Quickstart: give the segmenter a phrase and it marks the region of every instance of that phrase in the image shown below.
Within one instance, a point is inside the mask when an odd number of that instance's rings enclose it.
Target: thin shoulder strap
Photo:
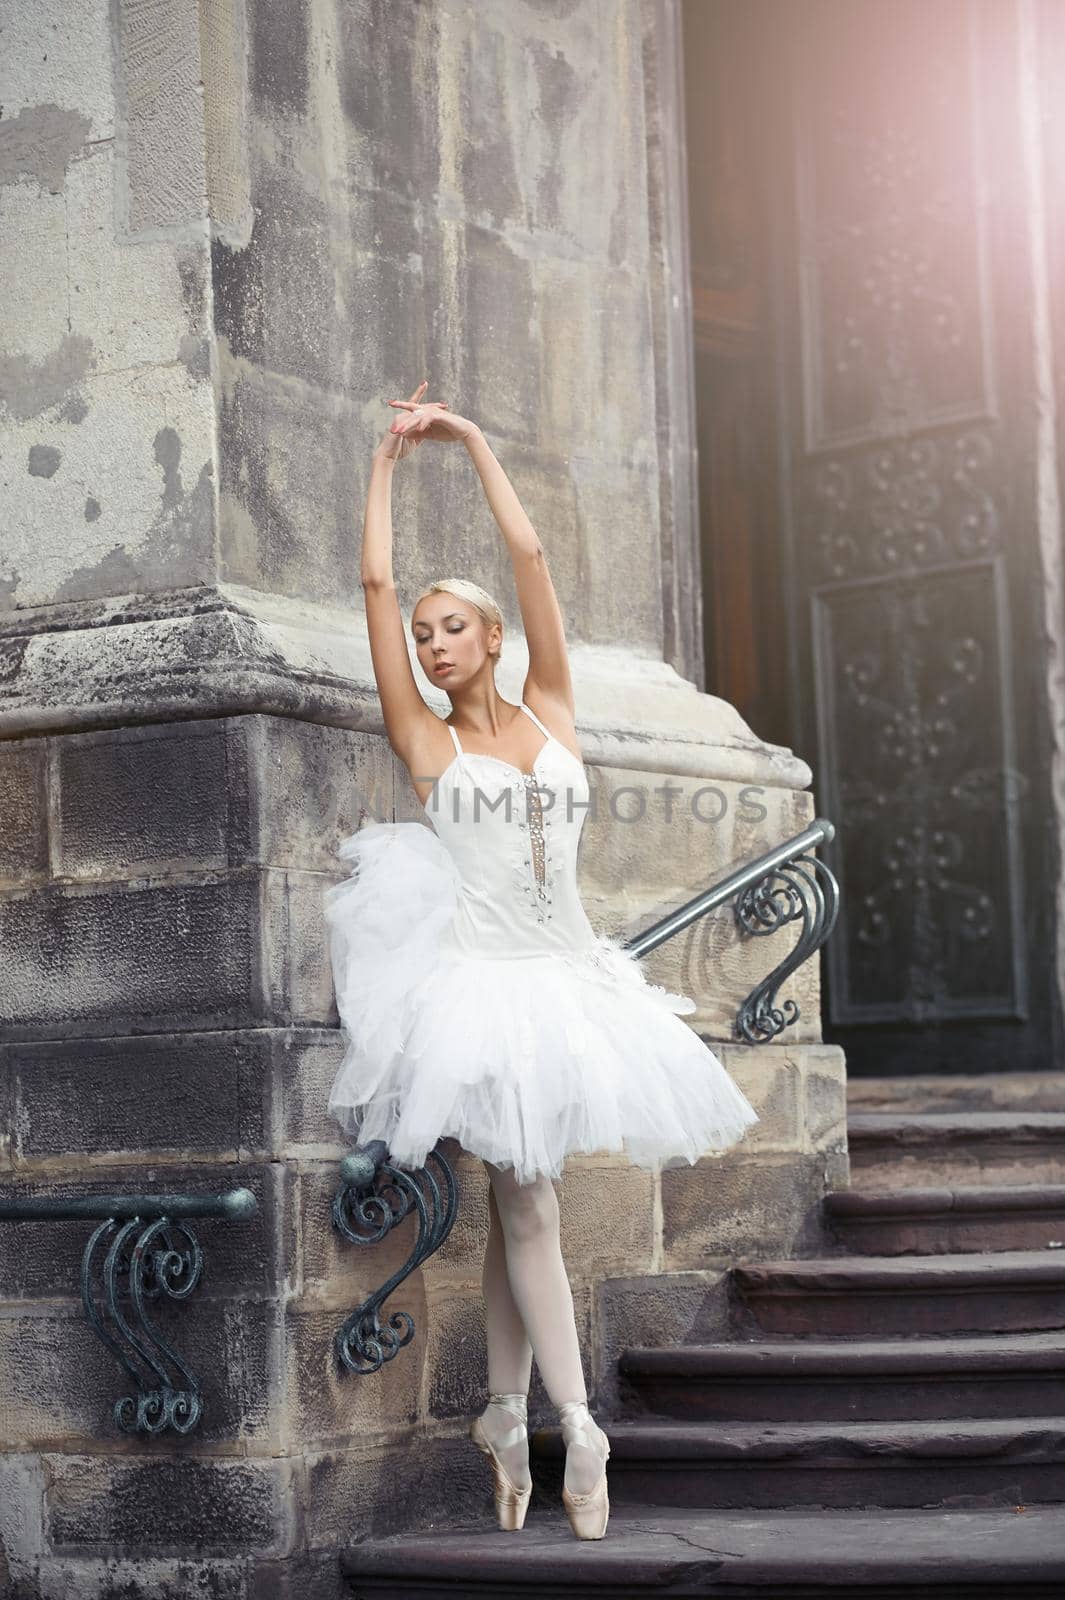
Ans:
[[[446,723],[450,733],[457,753],[461,755],[463,753],[461,745],[457,735],[450,723]]]
[[[550,740],[555,738],[526,703],[522,701],[521,706],[545,735]]]

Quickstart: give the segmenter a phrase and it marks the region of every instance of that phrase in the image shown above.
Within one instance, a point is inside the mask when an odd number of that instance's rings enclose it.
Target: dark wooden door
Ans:
[[[709,690],[731,697],[761,735],[788,743],[813,766],[818,810],[837,823],[838,839],[825,853],[841,881],[842,912],[824,958],[824,1030],[857,1074],[1041,1069],[1059,1065],[1061,1037],[1055,906],[1060,860],[1052,792],[1051,669],[1048,545],[1037,455],[1047,448],[1038,342],[1046,310],[1034,264],[1046,192],[1038,167],[1039,83],[1032,78],[1032,8],[996,0],[810,0],[790,4],[702,0],[686,14],[686,65]],[[745,190],[715,210],[715,181]],[[726,121],[727,162],[712,147]]]

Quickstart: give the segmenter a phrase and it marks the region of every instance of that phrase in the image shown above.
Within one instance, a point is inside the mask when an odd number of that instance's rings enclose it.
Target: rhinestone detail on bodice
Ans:
[[[574,886],[571,894],[569,883],[575,834],[571,811],[552,817],[560,793],[573,794],[572,786],[559,788],[556,778],[546,776],[559,751],[564,753],[567,765],[579,768],[578,804],[588,803],[582,761],[557,740],[523,701],[522,707],[546,738],[530,772],[485,752],[464,752],[453,728],[448,725],[457,754],[446,775],[485,766],[508,774],[501,791],[490,785],[486,809],[479,808],[477,785],[465,795],[473,818],[495,828],[509,863],[510,905],[522,907],[519,917],[551,939],[551,949],[560,948],[570,928],[578,945],[594,937]],[[453,816],[442,815],[436,829],[459,844],[466,836],[454,833],[462,807],[456,788],[449,791]],[[483,893],[485,856],[483,850],[471,853],[469,882],[475,885],[471,907]],[[460,940],[471,934],[465,916],[482,922],[487,914],[481,904],[466,912],[464,908]],[[470,833],[469,837],[489,842],[490,833]],[[552,833],[559,833],[557,846],[552,847]]]

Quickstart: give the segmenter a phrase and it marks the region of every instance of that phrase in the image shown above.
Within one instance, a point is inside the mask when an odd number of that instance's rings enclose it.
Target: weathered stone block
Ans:
[[[137,1394],[136,1386],[115,1357],[97,1337],[79,1304],[36,1309],[19,1315],[12,1307],[0,1320],[1,1448],[92,1448],[103,1438],[117,1448],[136,1448],[114,1423],[113,1406],[120,1397]],[[201,1386],[204,1412],[193,1437],[200,1443],[270,1437],[276,1433],[277,1312],[268,1304],[244,1299],[198,1301],[195,1292],[186,1303],[153,1303],[149,1314],[159,1333],[188,1366]]]
[[[19,1595],[15,1583],[27,1585],[22,1592],[33,1594],[31,1586],[44,1546],[44,1506],[45,1478],[39,1456],[5,1448],[0,1454],[0,1594]]]
[[[570,1157],[558,1187],[561,1222],[562,1252],[571,1280],[594,1276],[609,1271],[650,1267],[654,1246],[654,1222],[656,1182],[654,1172],[636,1166],[619,1156],[588,1157]]]
[[[478,1157],[464,1151],[454,1138],[441,1141],[441,1151],[452,1166],[458,1188],[458,1207],[455,1221],[446,1241],[424,1266],[428,1284],[439,1278],[462,1278],[479,1281],[483,1265],[484,1252],[489,1228],[489,1180],[483,1161]]]
[[[259,378],[254,366],[264,365],[273,372],[299,375],[318,391],[335,391],[342,385],[341,354],[348,342],[323,332],[322,321],[334,323],[335,310],[329,242],[330,211],[317,186],[306,183],[299,165],[260,159],[256,164],[255,213],[250,240],[235,253],[219,241],[213,256],[216,328],[227,340],[228,350],[247,358],[242,370]],[[280,392],[299,400],[302,391],[294,387]],[[279,386],[263,386],[271,399]]]
[[[623,440],[646,440],[655,432],[654,397],[637,375],[642,361],[641,341],[616,337],[615,328],[622,324],[632,328],[647,324],[646,337],[651,338],[646,283],[640,270],[619,274],[604,262],[560,261],[548,258],[535,262],[537,300],[545,336],[538,349],[542,365],[541,394],[549,399],[549,410],[534,411],[552,431],[566,436],[574,453],[587,462],[613,457],[619,483],[623,480],[623,469],[641,461],[641,453],[625,447]],[[583,359],[591,360],[611,398],[597,416],[590,414],[581,394]],[[632,240],[633,256],[625,256],[630,267],[646,248],[645,236]],[[650,562],[635,580],[653,594]],[[603,317],[603,307],[611,305],[609,320]],[[580,350],[583,358],[574,363],[574,351]]]
[[[235,1161],[249,1153],[267,1152],[274,1033],[249,1030],[41,1041],[0,1046],[0,1083],[4,1070],[11,1070],[12,1157],[16,1163],[82,1153],[158,1152],[212,1152]]]
[[[338,1028],[322,1029],[283,1030],[275,1034],[275,1090],[278,1113],[278,1137],[283,1148],[295,1157],[305,1147],[335,1151],[338,1160],[351,1147],[341,1127],[327,1112],[329,1090],[343,1059],[344,1039]]]
[[[223,388],[219,430],[221,511],[220,576],[225,583],[357,608],[361,597],[358,545],[353,527],[352,508],[365,500],[365,485],[359,475],[369,472],[369,451],[358,465],[351,449],[350,421],[339,412],[324,418],[317,390],[271,382],[244,363],[237,365],[223,346],[218,355]],[[301,326],[315,335],[310,343],[289,342],[276,353],[282,365],[296,366],[308,354],[315,363],[327,346],[316,319],[302,316]],[[215,256],[225,274],[230,265],[225,246],[218,244]],[[307,233],[300,242],[300,257],[307,259]],[[403,301],[393,283],[397,318]],[[287,291],[298,298],[301,287],[293,280]],[[277,494],[276,484],[284,481],[284,494]],[[328,303],[331,310],[335,291],[330,287]],[[331,486],[323,499],[323,485]]]
[[[263,876],[263,914],[260,951],[263,979],[262,1015],[265,1020],[276,1025],[288,1022],[326,1024],[338,1019],[327,943],[322,896],[325,885],[319,874],[265,869]]]
[[[288,0],[259,0],[249,15],[249,86],[257,110],[268,117],[275,112],[300,117],[306,112],[311,66],[308,49],[308,23],[306,3],[291,5]]]
[[[20,882],[49,872],[46,765],[49,748],[54,759],[54,876],[71,880],[119,879],[256,863],[343,874],[346,869],[336,854],[338,842],[368,820],[388,820],[394,816],[396,779],[409,788],[407,776],[381,736],[282,717],[251,716],[171,722],[13,742],[0,748],[0,813],[6,820],[0,844],[0,881]]]
[[[426,1335],[426,1364],[429,1375],[428,1411],[432,1417],[470,1417],[485,1407],[487,1399],[487,1361],[484,1304],[480,1284],[442,1288],[431,1294]]]
[[[249,1562],[246,1574],[246,1588],[241,1589],[241,1600],[347,1600],[350,1590],[339,1569],[337,1548],[307,1553],[300,1551],[284,1559]],[[349,1520],[344,1531],[338,1530],[337,1545],[342,1547],[358,1536],[351,1524],[349,1508]]]
[[[527,432],[529,418],[539,415],[542,399],[542,347],[524,354],[506,340],[493,355],[487,347],[471,348],[464,378],[469,415],[476,416],[484,430],[518,438]],[[464,230],[464,270],[467,292],[479,306],[488,326],[502,326],[508,317],[537,316],[532,261],[493,229],[473,225]]]
[[[28,893],[0,895],[0,946],[13,953],[0,974],[0,1028],[8,1039],[30,1037],[42,1028],[59,1036],[244,1027],[260,1022],[326,1024],[337,1019],[326,952],[321,879],[315,875],[242,868],[223,876],[205,875],[191,880],[93,886],[54,885]]]
[[[129,885],[81,886],[53,885],[27,894],[0,896],[0,943],[10,955],[0,976],[0,1025],[8,1038],[29,1036],[41,1029],[63,1036],[131,1031],[135,1025],[163,1033],[175,1028],[246,1027],[266,1010],[257,949],[261,923],[259,874],[253,868],[232,875]]]
[[[493,1515],[491,1477],[484,1458],[478,1453],[460,1425],[451,1424],[448,1434],[418,1434],[376,1446],[364,1445],[307,1455],[305,1498],[307,1541],[311,1549],[334,1548],[350,1541],[354,1532],[369,1537],[397,1529],[432,1525],[458,1525]]]
[[[105,1600],[186,1600],[191,1595],[207,1597],[211,1600],[246,1600],[248,1559],[244,1554],[236,1558],[186,1559],[175,1556],[152,1557],[148,1555],[51,1557],[41,1561],[36,1581],[40,1587],[25,1591],[28,1600]],[[18,1591],[11,1600],[22,1600],[23,1591]]]
[[[815,1253],[823,1237],[819,1202],[828,1185],[823,1157],[762,1153],[756,1158],[731,1151],[719,1157],[708,1156],[687,1171],[669,1170],[661,1174],[662,1196],[664,1270],[673,1271],[700,1267],[738,1258],[759,1259]]]
[[[596,1353],[595,1392],[597,1403],[615,1416],[620,1410],[618,1359],[624,1348],[635,1346],[669,1347],[676,1344],[710,1342],[727,1335],[729,1325],[728,1304],[728,1275],[725,1270],[710,1270],[603,1279],[596,1286],[593,1312],[596,1323]]]
[[[236,1461],[156,1456],[149,1460],[128,1461],[120,1458],[52,1455],[45,1457],[47,1534],[54,1550],[108,1546],[117,1551],[142,1552],[191,1550],[200,1555],[237,1549],[262,1553],[280,1553],[289,1543],[291,1530],[284,1503],[290,1491],[291,1462],[246,1458]]]
[[[0,743],[0,882],[18,883],[43,878],[48,870],[47,765],[47,742],[41,738]]]
[[[551,551],[558,542],[570,540],[582,549],[610,542],[612,561],[582,565],[579,598],[567,615],[584,617],[587,639],[614,646],[624,638],[626,650],[644,645],[654,654],[659,648],[655,633],[661,617],[658,586],[661,569],[645,531],[655,524],[659,509],[659,467],[650,459],[633,464],[631,455],[621,443],[626,460],[572,456],[568,464],[569,492],[552,517]],[[624,571],[627,581],[618,584],[617,573]]]
[[[388,185],[400,174],[411,195],[435,193],[444,176],[440,143],[423,97],[415,89],[424,60],[441,60],[444,26],[437,12],[424,13],[420,7],[408,7],[396,11],[394,36],[390,41],[390,67],[382,74],[377,38],[365,23],[365,16],[344,8],[338,15],[336,79],[341,107],[348,126],[357,132],[366,156],[374,171],[391,174]],[[406,206],[390,205],[388,214],[404,239],[410,226]]]
[[[12,1165],[14,1138],[13,1134],[15,1097],[13,1065],[8,1055],[0,1047],[0,1174]]]
[[[56,829],[56,875],[69,878],[131,878],[145,873],[220,868],[247,856],[246,776],[241,769],[242,739],[228,736],[226,722],[216,720],[97,731],[54,739],[57,782]]]
[[[384,737],[294,719],[259,716],[241,719],[237,724],[247,745],[247,760],[252,776],[252,818],[254,858],[263,864],[327,873],[339,879],[350,869],[336,854],[340,841],[368,822],[393,819],[397,778],[410,782]]]
[[[804,1049],[802,1056],[804,1087],[804,1127],[806,1148],[812,1151],[847,1152],[847,1066],[844,1052],[837,1045]]]
[[[424,1287],[419,1271],[404,1281],[400,1291],[386,1305],[382,1322],[393,1309],[402,1309],[414,1317],[415,1337],[376,1372],[357,1374],[343,1367],[336,1353],[335,1338],[346,1317],[342,1311],[333,1309],[308,1311],[291,1308],[286,1313],[287,1416],[292,1435],[305,1443],[387,1434],[417,1420],[426,1359],[425,1333],[427,1317]]]
[[[802,1046],[798,1053],[776,1045],[728,1045],[710,1041],[710,1047],[759,1115],[760,1121],[746,1131],[739,1147],[749,1153],[762,1150],[800,1149],[804,1141],[802,1121],[803,1098]]]

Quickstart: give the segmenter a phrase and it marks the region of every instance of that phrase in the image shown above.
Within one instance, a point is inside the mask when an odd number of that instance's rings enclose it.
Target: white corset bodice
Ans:
[[[438,779],[424,809],[457,868],[461,882],[451,936],[458,947],[468,953],[497,958],[586,951],[595,944],[595,934],[582,905],[578,891],[577,854],[591,792],[582,762],[553,736],[523,700],[521,707],[546,737],[530,774],[489,754],[464,752],[455,730],[447,723],[457,754]]]

